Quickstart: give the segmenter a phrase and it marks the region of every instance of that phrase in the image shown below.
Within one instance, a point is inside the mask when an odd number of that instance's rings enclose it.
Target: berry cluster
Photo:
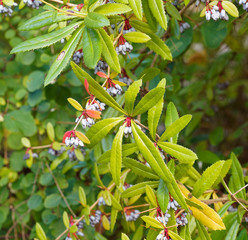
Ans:
[[[140,214],[140,211],[138,210],[131,210],[127,209],[126,211],[125,209],[125,215],[126,221],[135,221],[139,218]]]
[[[101,216],[102,214],[100,210],[96,210],[93,216],[92,214],[90,217],[90,224],[92,227],[96,227],[94,226],[99,223],[101,219]]]
[[[160,209],[157,209],[157,216],[155,217],[155,221],[156,220],[165,225],[168,223],[169,219],[171,216],[168,212],[167,210],[166,213],[162,216],[163,213],[162,212]]]
[[[38,9],[43,3],[41,1],[37,0],[23,0],[23,3],[27,5],[29,7]]]
[[[124,23],[123,34],[125,34],[131,32],[135,32],[136,31],[135,28],[133,28],[130,24],[128,19],[125,19]],[[119,30],[120,33],[121,29],[121,27]]]
[[[186,22],[182,22],[184,23],[181,23],[179,29],[181,34],[182,33],[185,31],[185,30],[190,28],[190,24]]]
[[[101,205],[105,206],[106,204],[106,203],[103,197],[102,196],[99,198],[98,205],[99,206],[103,206]]]
[[[62,146],[60,150],[56,150],[51,147],[51,148],[48,149],[48,153],[52,155],[57,157],[61,155],[65,150],[64,146],[63,148]]]
[[[104,90],[106,90],[108,94],[109,94],[114,97],[117,95],[121,95],[123,91],[121,87],[119,87],[121,86],[115,83],[109,78],[108,78],[104,88]]]
[[[123,36],[124,35],[121,35],[118,40],[117,46],[116,49],[117,54],[121,54],[126,55],[127,52],[131,52],[133,49],[132,45],[128,42],[126,40]]]
[[[81,119],[82,128],[86,129],[84,128],[88,127],[89,127],[89,128],[93,125],[95,124],[95,120],[87,115],[88,114],[84,114],[82,120]],[[75,122],[77,123],[80,119],[80,117],[76,118]]]
[[[30,158],[30,154],[27,151],[26,154],[24,155],[23,160],[26,160]],[[32,156],[33,158],[38,158],[38,154],[37,153],[32,153]],[[27,150],[28,151],[28,150]]]
[[[206,19],[208,22],[211,18],[216,21],[217,20],[221,19],[226,20],[230,19],[229,18],[225,10],[222,6],[222,4],[220,0],[217,4],[218,5],[210,6],[209,3],[206,7]]]
[[[124,83],[128,85],[129,86],[132,82],[132,81],[127,74],[125,69],[123,68],[122,68],[120,76],[119,81]]]
[[[75,149],[76,148],[79,146],[83,147],[84,145],[82,141],[75,135],[75,131],[68,131],[64,134],[63,141],[66,145],[67,147],[69,146],[71,147],[72,145]]]
[[[176,218],[176,222],[178,225],[185,226],[187,223],[188,225],[187,214],[186,212],[183,212],[181,215]]]
[[[130,135],[133,139],[133,135],[131,125],[131,117],[127,117],[124,122],[125,124],[126,122],[126,125],[124,131],[124,135],[127,139]],[[138,125],[137,125],[140,130],[142,128]]]
[[[247,11],[248,11],[248,0],[239,0],[238,4],[239,2],[239,5],[242,5],[244,10]]]
[[[100,62],[99,60],[95,68],[94,73],[96,74],[98,72],[104,72],[105,73],[107,71],[108,65],[106,62],[100,60]]]
[[[180,208],[180,206],[177,202],[176,200],[171,197],[170,198],[168,205],[167,210],[172,209],[175,211],[177,211],[178,208]]]
[[[75,53],[74,53],[72,58],[75,63],[78,64],[79,64],[82,58],[83,58],[83,54],[82,49],[77,50]]]
[[[169,237],[168,230],[166,229],[162,231],[156,238],[156,240],[171,240],[170,235]]]
[[[2,13],[6,16],[11,16],[13,12],[12,8],[10,7],[14,7],[18,5],[17,3],[13,3],[13,5],[11,6],[5,6],[2,0],[0,0],[0,13]]]
[[[105,110],[105,103],[103,103],[97,100],[95,100],[95,98],[91,96],[91,98],[87,101],[86,105],[86,109],[89,110],[93,110],[100,111]]]
[[[132,184],[124,183],[123,188],[124,191],[133,186]]]
[[[74,150],[74,148],[73,148],[69,150],[68,149],[67,153],[70,160],[73,161],[78,160]],[[84,156],[85,153],[85,150],[82,148],[80,148],[80,150]]]

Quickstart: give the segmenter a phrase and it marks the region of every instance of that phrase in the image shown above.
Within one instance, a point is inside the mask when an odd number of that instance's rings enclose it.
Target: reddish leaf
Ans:
[[[91,95],[89,91],[89,85],[87,79],[85,79],[84,84],[86,90],[89,95]]]
[[[101,118],[100,114],[101,116],[101,112],[93,110],[86,110],[87,115],[92,118],[96,119],[100,119]]]
[[[72,131],[68,131],[64,134],[63,139],[63,143],[65,143],[65,139],[70,136],[72,136],[70,135],[74,132]]]
[[[108,76],[103,72],[97,72],[97,75],[101,77],[102,78],[106,78],[107,80]]]

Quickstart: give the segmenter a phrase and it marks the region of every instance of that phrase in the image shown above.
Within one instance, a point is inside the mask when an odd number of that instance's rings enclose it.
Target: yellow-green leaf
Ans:
[[[40,224],[38,223],[37,222],[35,227],[36,229],[36,234],[39,239],[40,240],[47,240],[46,234],[44,232]]]
[[[28,138],[24,137],[22,137],[21,140],[23,146],[27,148],[30,148],[31,146],[31,144]]]
[[[129,0],[129,4],[131,7],[134,13],[138,19],[142,20],[142,14],[143,16],[142,9],[142,4],[141,0]]]
[[[82,133],[78,131],[75,131],[76,136],[83,142],[87,144],[90,144],[90,140]]]
[[[239,17],[239,12],[237,8],[232,2],[228,1],[222,1],[221,4],[222,2],[222,6],[226,12],[230,14],[231,16],[235,17]]]
[[[138,43],[143,43],[149,41],[151,39],[147,34],[140,32],[128,32],[130,33],[126,33],[124,36],[125,39],[131,42]]]
[[[152,205],[153,207],[157,207],[157,201],[156,196],[152,188],[148,185],[146,187],[146,194],[148,198],[148,199]]]
[[[69,224],[70,224],[68,215],[66,211],[64,211],[63,216],[63,222],[66,228],[69,228]]]
[[[144,221],[151,226],[155,228],[164,229],[164,228],[163,224],[159,222],[152,217],[148,216],[143,216],[141,217],[143,221]]]
[[[68,102],[77,110],[79,111],[83,111],[84,110],[80,103],[78,103],[75,99],[71,98],[67,98]]]
[[[47,128],[46,126],[48,136],[51,141],[53,142],[55,139],[55,135],[53,126],[50,122],[48,123],[47,124]]]
[[[84,190],[80,185],[79,187],[79,191],[78,189],[79,196],[79,200],[82,205],[85,206],[87,205],[86,195]]]
[[[172,239],[173,240],[183,240],[178,234],[170,230],[168,230],[169,235]]]
[[[188,206],[191,211],[192,211],[192,215],[206,226],[213,230],[224,230],[225,228],[225,226],[220,216],[211,208],[207,205],[191,195],[191,194],[184,186],[180,184],[179,187],[184,196],[189,200],[201,206],[204,209],[198,209],[192,206]]]
[[[104,215],[103,214],[102,220],[102,224],[104,229],[106,230],[110,230],[110,224],[108,218]]]
[[[122,233],[121,236],[121,240],[130,240],[128,236],[124,233]]]

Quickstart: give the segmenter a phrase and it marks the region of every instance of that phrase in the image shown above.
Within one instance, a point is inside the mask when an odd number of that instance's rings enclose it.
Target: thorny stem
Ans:
[[[46,162],[46,165],[53,178],[56,185],[61,195],[61,196],[63,199],[66,205],[73,216],[75,219],[76,215],[72,209],[71,208],[64,195],[54,175],[48,164]]]

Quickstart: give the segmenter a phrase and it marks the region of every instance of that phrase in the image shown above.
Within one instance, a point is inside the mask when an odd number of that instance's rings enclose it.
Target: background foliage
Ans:
[[[35,223],[40,222],[48,238],[54,239],[66,229],[63,219],[64,210],[71,215],[59,189],[61,189],[72,211],[80,215],[83,208],[79,202],[79,187],[82,186],[87,196],[87,202],[90,206],[97,198],[100,191],[95,166],[96,160],[111,147],[115,134],[109,134],[93,150],[86,148],[83,156],[79,152],[77,158],[84,161],[70,161],[67,155],[63,154],[57,158],[48,154],[47,149],[32,149],[40,155],[31,165],[23,159],[26,150],[21,139],[26,136],[34,146],[49,145],[54,141],[48,137],[46,128],[49,122],[53,125],[57,142],[62,142],[63,134],[74,127],[73,119],[78,115],[66,99],[72,97],[84,106],[88,96],[83,85],[68,65],[53,84],[43,87],[44,80],[53,62],[65,44],[58,42],[50,47],[33,51],[10,54],[11,50],[25,40],[47,33],[47,28],[22,32],[17,27],[44,10],[35,10],[24,7],[11,17],[1,18],[0,31],[0,109],[0,137],[1,141],[0,172],[0,237],[8,239],[32,239],[36,236]],[[197,154],[198,159],[193,166],[201,173],[219,160],[232,158],[233,164],[229,173],[225,179],[233,193],[243,186],[247,180],[247,119],[247,53],[247,13],[240,9],[241,17],[227,21],[208,22],[201,18],[195,7],[188,7],[182,18],[191,24],[190,28],[179,34],[174,18],[170,16],[169,29],[170,36],[165,38],[163,28],[158,27],[157,35],[162,38],[171,50],[173,62],[164,61],[143,45],[134,43],[134,51],[126,59],[119,57],[122,65],[125,61],[125,66],[134,81],[143,77],[143,95],[139,96],[138,100],[159,83],[161,79],[166,78],[166,89],[164,99],[164,110],[157,130],[160,136],[164,132],[165,112],[170,101],[175,104],[180,116],[190,113],[193,117],[187,128],[180,133],[178,143],[191,149]],[[244,214],[240,205],[238,213],[230,213],[226,217],[225,212],[219,215],[224,217],[227,231],[211,232],[212,239],[227,239],[232,228],[237,235],[237,239],[247,239],[247,223],[241,220]],[[122,231],[128,233],[133,226],[128,226],[119,214],[118,219],[113,232],[101,226],[96,227],[96,231],[86,225],[84,233],[87,239],[120,239]],[[202,239],[207,236],[202,224],[196,221],[190,224],[191,239]],[[129,235],[130,239],[140,239],[146,235],[143,221],[139,219],[136,223],[136,230]],[[105,169],[100,169],[103,185],[108,186],[111,181],[111,174],[104,174]],[[139,183],[143,179],[130,172],[126,181],[131,184]],[[142,114],[140,121],[147,126],[147,114]],[[113,112],[107,109],[102,118],[112,117]],[[226,192],[223,186],[215,187],[221,194]],[[236,197],[247,199],[245,190]],[[229,157],[232,151],[238,156],[241,166],[235,156]],[[217,211],[222,207],[214,206]],[[124,101],[119,97],[118,102]]]

